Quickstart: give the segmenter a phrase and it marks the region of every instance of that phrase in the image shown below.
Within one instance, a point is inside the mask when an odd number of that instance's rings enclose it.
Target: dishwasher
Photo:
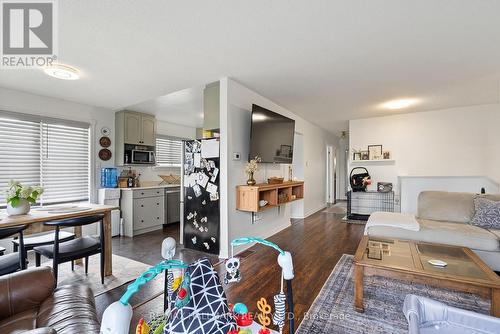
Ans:
[[[165,187],[165,204],[164,206],[165,210],[165,224],[169,224],[181,221],[180,220],[180,186],[175,186],[173,187]]]

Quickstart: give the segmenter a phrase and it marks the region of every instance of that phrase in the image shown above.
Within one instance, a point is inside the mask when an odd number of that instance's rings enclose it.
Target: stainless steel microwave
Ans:
[[[131,153],[131,159],[130,163],[133,164],[156,164],[155,153],[154,151],[144,150],[132,150]]]

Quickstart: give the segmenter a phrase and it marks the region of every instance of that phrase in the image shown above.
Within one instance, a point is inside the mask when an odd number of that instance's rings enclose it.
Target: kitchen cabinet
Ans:
[[[123,166],[125,163],[125,145],[129,146],[133,145],[142,146],[147,146],[148,150],[154,151],[156,144],[156,134],[157,124],[155,116],[148,114],[141,113],[130,111],[120,111],[115,114],[115,161],[117,166]]]
[[[131,237],[156,230],[161,229],[165,221],[165,193],[163,188],[159,187],[158,188],[140,189],[142,188],[132,189],[123,189],[120,204],[122,212],[124,231],[125,236]]]

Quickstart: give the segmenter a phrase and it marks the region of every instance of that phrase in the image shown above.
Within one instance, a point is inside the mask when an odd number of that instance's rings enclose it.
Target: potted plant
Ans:
[[[27,214],[30,210],[30,205],[35,204],[37,199],[43,192],[43,188],[38,186],[33,187],[29,186],[24,186],[18,181],[11,180],[8,185],[8,189],[6,191],[7,207],[7,211],[8,215],[18,215]]]
[[[261,157],[257,156],[253,159],[252,159],[246,164],[245,171],[248,176],[247,185],[255,185],[256,183],[255,179],[254,178],[254,174],[259,168],[258,163],[261,162]]]

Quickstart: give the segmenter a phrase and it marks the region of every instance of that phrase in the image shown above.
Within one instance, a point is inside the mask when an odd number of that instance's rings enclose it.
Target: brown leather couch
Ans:
[[[82,285],[66,285],[55,289],[55,282],[51,267],[39,267],[18,272],[0,277],[0,333],[5,334],[59,334],[82,333],[99,333],[100,326],[96,312],[94,296],[89,287]]]

